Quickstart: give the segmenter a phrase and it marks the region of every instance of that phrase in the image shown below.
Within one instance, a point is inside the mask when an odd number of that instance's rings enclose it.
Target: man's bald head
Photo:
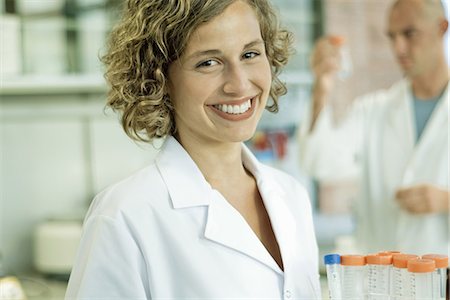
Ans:
[[[448,22],[445,16],[445,11],[443,5],[440,0],[396,0],[392,6],[388,20],[388,35],[391,41],[392,48],[404,73],[411,78],[430,73],[440,68],[441,65],[446,65],[445,60],[444,37],[448,27]]]
[[[444,6],[441,0],[396,0],[391,8],[391,12],[396,9],[406,5],[412,7],[416,8],[423,16],[432,21],[438,21],[446,19]]]

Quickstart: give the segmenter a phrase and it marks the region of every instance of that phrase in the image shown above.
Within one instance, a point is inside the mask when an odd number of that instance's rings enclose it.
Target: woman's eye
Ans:
[[[199,68],[204,67],[208,67],[213,66],[218,64],[218,62],[214,60],[210,59],[211,60],[207,60],[200,63],[195,67]]]
[[[243,58],[246,59],[250,59],[255,57],[259,55],[259,53],[255,52],[246,52],[245,54],[244,52]]]

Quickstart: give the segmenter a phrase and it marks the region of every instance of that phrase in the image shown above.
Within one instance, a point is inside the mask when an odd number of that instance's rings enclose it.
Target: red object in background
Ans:
[[[268,138],[267,134],[263,132],[259,131],[258,132],[257,131],[252,139],[253,148],[258,151],[262,151],[266,150],[271,149],[271,145]]]
[[[257,131],[252,139],[251,138],[252,148],[256,151],[262,152],[267,151],[272,151],[275,156],[275,160],[282,160],[286,157],[287,153],[287,149],[288,141],[289,137],[287,132],[282,130],[277,131]]]
[[[285,158],[287,154],[287,150],[288,136],[287,132],[283,131],[275,131],[269,133],[269,139],[275,152],[276,156],[278,160],[281,160]]]

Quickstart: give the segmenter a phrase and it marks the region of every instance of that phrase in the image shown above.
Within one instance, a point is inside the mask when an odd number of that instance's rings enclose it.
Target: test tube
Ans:
[[[407,264],[408,271],[410,274],[412,295],[411,299],[429,300],[433,299],[433,275],[435,271],[435,262],[430,259],[417,259],[415,260],[409,260]]]
[[[410,275],[407,269],[407,262],[412,259],[419,259],[419,255],[409,254],[397,254],[393,256],[392,280],[391,297],[394,300],[408,300],[412,299],[412,296],[410,282]]]
[[[394,255],[401,254],[401,252],[399,251],[393,250],[389,250],[391,251],[382,251],[378,252],[378,255],[385,256],[391,256],[393,257]],[[393,269],[391,266],[390,273],[389,278],[390,276],[389,289],[392,297],[393,285]]]
[[[329,37],[330,39],[331,44],[338,47],[339,51],[340,65],[340,69],[337,75],[339,79],[344,80],[348,78],[352,73],[353,65],[352,66],[352,61],[348,45],[346,45],[346,41],[345,37],[336,35],[334,35]]]
[[[446,296],[446,269],[449,265],[448,260],[448,256],[446,255],[432,254],[422,255],[422,259],[430,259],[434,261],[436,266],[436,270],[433,276],[433,299],[440,300],[445,300]]]
[[[339,254],[329,254],[324,256],[324,262],[326,266],[328,286],[329,292],[329,296],[330,300],[338,300],[342,299],[341,285],[340,264],[341,260]]]
[[[365,281],[365,267],[366,263],[365,256],[361,255],[341,255],[341,270],[342,280],[341,278],[342,286],[342,299],[360,300],[364,299],[365,291],[364,283]]]
[[[368,300],[384,300],[389,299],[390,295],[390,276],[392,261],[392,255],[387,255],[371,254],[366,256],[367,269],[368,291]]]

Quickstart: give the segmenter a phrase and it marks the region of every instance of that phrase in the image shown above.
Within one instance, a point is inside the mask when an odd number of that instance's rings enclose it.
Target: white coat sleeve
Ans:
[[[311,112],[308,110],[306,115],[300,126],[299,132],[300,160],[302,169],[311,176],[322,181],[353,178],[357,176],[359,171],[359,166],[357,161],[361,140],[361,126],[359,118],[356,114],[357,110],[351,109],[343,121],[338,124],[334,123],[331,109],[328,106],[323,109],[318,118],[314,129],[311,133],[309,129],[311,121]]]
[[[151,299],[148,284],[146,265],[141,252],[131,230],[123,219],[100,215],[95,215],[88,218],[84,225],[83,234],[75,263],[71,274],[65,299],[69,300],[82,299]]]

